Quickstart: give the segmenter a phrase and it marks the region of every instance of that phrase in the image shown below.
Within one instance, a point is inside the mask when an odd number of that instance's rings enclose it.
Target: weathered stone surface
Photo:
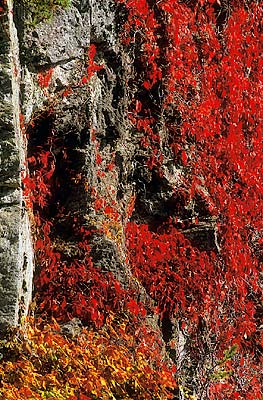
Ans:
[[[15,138],[8,140],[4,140],[0,142],[0,164],[1,182],[2,186],[6,186],[15,187],[18,185],[19,175],[20,175],[19,170],[20,165],[19,150],[17,146],[17,143]]]
[[[17,325],[21,317],[26,314],[29,304],[31,300],[33,271],[32,267],[33,261],[33,256],[28,219],[25,210],[21,210],[21,201],[20,204],[0,208],[0,330],[4,329],[8,327]]]
[[[17,36],[11,12],[12,2],[8,1],[6,14],[2,17],[0,29],[0,46],[1,50],[0,67],[0,80],[1,84],[0,99],[0,334],[8,327],[17,325],[21,317],[26,314],[31,300],[33,268],[33,254],[28,216],[23,206],[21,174],[25,157],[23,141],[19,126],[20,109],[19,104],[19,52]]]
[[[90,3],[91,15],[91,41],[97,43],[107,43],[108,47],[114,46],[116,43],[115,15],[116,5],[113,0],[108,0],[101,2],[94,0],[90,0],[86,3]],[[85,3],[85,1],[82,2]]]
[[[52,104],[52,127],[57,137],[63,138],[64,145],[69,149],[69,156],[76,173],[81,174],[86,186],[95,188],[100,196],[107,196],[112,187],[117,188],[112,200],[117,201],[121,210],[125,210],[125,205],[131,194],[133,187],[132,183],[128,183],[128,178],[132,173],[132,155],[136,147],[129,138],[129,123],[124,115],[128,100],[125,90],[125,79],[129,72],[126,57],[117,46],[115,23],[116,6],[112,0],[103,2],[87,1],[73,1],[70,9],[58,11],[51,23],[42,23],[33,29],[25,25],[20,31],[20,43],[23,50],[22,65],[23,70],[22,89],[22,110],[27,122],[35,116],[41,116]],[[97,228],[109,223],[102,213],[96,214],[90,205],[91,200],[90,195],[82,185],[76,186],[66,178],[60,188],[59,201],[68,212],[80,215],[90,224],[95,224]],[[127,266],[123,263],[124,255],[120,254],[121,247],[116,245],[113,238],[94,237],[94,245],[92,251],[95,264],[107,271],[110,271],[124,283]],[[88,85],[80,84],[82,76],[86,75],[87,60],[85,54],[91,42],[96,44],[97,52],[95,62],[104,65],[104,69],[91,78]],[[116,173],[106,173],[104,180],[97,177],[99,167],[96,164],[96,154],[98,150],[101,154],[105,164],[111,163],[116,152]],[[36,72],[51,66],[55,68],[48,88],[40,89]],[[59,149],[53,149],[59,171],[65,169],[64,161]],[[40,127],[36,127],[29,140],[29,146],[33,147]],[[67,97],[61,97],[61,92],[71,86],[74,91]],[[102,257],[100,243],[108,243],[108,251],[104,252]],[[95,142],[90,136],[91,126],[97,134]],[[124,241],[124,232],[119,229],[119,242]],[[64,220],[58,230],[65,232],[66,228]],[[58,237],[58,241],[66,239]]]
[[[24,59],[28,67],[40,69],[41,67],[62,64],[71,60],[82,57],[89,46],[90,36],[90,10],[81,12],[73,5],[68,9],[59,9],[50,22],[43,22],[39,24],[34,28],[26,23],[24,26],[23,41],[22,46]],[[20,15],[23,13],[20,9]]]

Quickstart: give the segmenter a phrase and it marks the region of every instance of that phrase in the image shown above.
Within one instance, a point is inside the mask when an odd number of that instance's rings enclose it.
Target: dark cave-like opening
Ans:
[[[54,129],[54,117],[52,113],[47,112],[41,114],[30,123],[27,129],[28,145],[28,167],[29,175],[36,185],[37,196],[43,195],[45,204],[43,205],[33,201],[33,212],[37,212],[40,217],[44,220],[52,221],[52,229],[51,236],[59,236],[64,238],[62,239],[72,238],[73,233],[72,226],[74,217],[80,212],[83,199],[83,188],[81,184],[81,176],[80,172],[84,161],[81,153],[77,150],[80,145],[81,135],[73,130],[69,132],[59,132]],[[45,194],[46,189],[49,193]]]

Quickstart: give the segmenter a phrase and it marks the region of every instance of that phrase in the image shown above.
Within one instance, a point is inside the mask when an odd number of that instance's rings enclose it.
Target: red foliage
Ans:
[[[90,241],[96,231],[85,228],[80,218],[68,216],[63,207],[56,206],[57,210],[55,215],[53,209],[54,205],[53,192],[65,184],[61,182],[56,170],[56,159],[53,151],[63,153],[65,170],[76,185],[83,185],[82,176],[71,169],[66,149],[60,147],[60,141],[54,138],[54,133],[52,129],[42,146],[35,147],[33,155],[27,158],[28,174],[23,178],[24,190],[24,197],[28,208],[34,216],[32,221],[35,238],[34,246],[39,274],[36,278],[35,287],[37,291],[40,311],[45,312],[54,317],[59,321],[63,321],[76,317],[85,322],[92,322],[98,327],[102,326],[108,313],[113,310],[118,311],[131,310],[138,306],[137,315],[145,315],[144,307],[132,300],[134,294],[132,289],[128,292],[121,287],[119,282],[109,273],[101,272],[100,268],[94,266],[90,252]],[[91,194],[94,198],[93,210],[105,214],[109,221],[109,225],[117,223],[120,219],[120,215],[116,208],[114,201],[108,202],[97,194],[96,190],[91,190]],[[67,228],[74,239],[74,248],[71,248],[72,242],[68,242],[56,235],[56,225],[60,218],[64,220],[68,217]],[[51,220],[49,216],[51,210],[54,215]],[[102,234],[97,230],[96,235]]]
[[[237,356],[234,363],[234,375],[229,382],[211,385],[210,399],[259,398],[263,385],[258,365],[262,363],[262,336],[260,316],[262,312],[262,282],[260,285],[260,274],[262,270],[262,247],[261,238],[263,233],[262,214],[262,196],[263,192],[262,169],[263,164],[261,83],[262,79],[261,34],[262,9],[257,2],[230,1],[228,13],[224,22],[220,21],[225,5],[218,1],[205,1],[191,2],[169,1],[161,0],[154,5],[152,15],[148,2],[124,1],[129,14],[124,33],[125,45],[131,46],[139,36],[142,55],[140,61],[144,68],[140,70],[140,79],[145,89],[151,91],[156,81],[161,79],[164,92],[162,108],[169,111],[173,106],[178,116],[179,123],[164,122],[175,163],[181,160],[182,167],[187,168],[187,174],[183,182],[186,204],[201,197],[210,213],[216,220],[218,247],[216,253],[199,251],[173,225],[173,220],[154,234],[146,225],[129,224],[127,228],[127,242],[134,273],[156,300],[162,313],[168,312],[186,324],[187,330],[198,336],[201,344],[200,320],[204,320],[210,335],[216,338],[216,354],[219,359],[228,344],[238,343],[242,363],[246,362],[246,372],[241,368]],[[151,112],[140,97],[131,105],[130,120],[139,131],[144,133],[140,143],[145,150],[151,145],[152,153],[147,162],[148,168],[158,170],[161,177],[163,162],[158,131],[158,116]],[[167,20],[162,33],[159,28],[158,15]],[[164,50],[159,45],[158,37],[161,33],[167,45]],[[162,72],[151,80],[150,75],[161,68]],[[148,15],[152,23],[146,23]],[[163,57],[161,62],[160,51]]]
[[[262,269],[263,203],[263,180],[262,103],[261,99],[262,85],[261,28],[262,10],[257,2],[229,1],[229,11],[224,11],[225,3],[217,0],[204,0],[189,2],[162,0],[154,3],[144,0],[115,0],[125,4],[128,16],[123,28],[122,40],[128,51],[133,45],[141,48],[136,54],[138,92],[131,102],[128,114],[130,121],[141,135],[141,148],[147,156],[145,165],[163,175],[165,157],[160,130],[165,131],[172,160],[182,171],[182,185],[180,189],[186,205],[201,199],[209,216],[213,217],[217,242],[214,251],[202,251],[185,238],[183,225],[178,229],[177,214],[153,233],[146,224],[127,223],[126,233],[130,264],[134,274],[157,304],[161,319],[166,315],[176,318],[183,331],[191,337],[192,355],[197,357],[206,340],[216,344],[210,349],[215,359],[222,359],[226,348],[237,343],[239,352],[229,363],[234,373],[227,379],[209,383],[209,399],[258,399],[262,395],[263,387],[261,366],[263,339],[261,325],[263,292],[261,279]],[[52,244],[52,223],[40,211],[48,207],[53,186],[54,160],[52,153],[47,148],[41,148],[28,160],[30,172],[24,179],[25,195],[34,211],[37,236],[35,246],[41,270],[37,286],[41,294],[41,307],[59,318],[65,319],[77,316],[100,326],[111,308],[119,310],[124,306],[134,314],[144,316],[146,310],[128,294],[110,274],[103,274],[93,264],[90,254],[89,244],[93,233],[86,230],[79,220],[75,220],[71,227],[78,250],[74,256],[68,255],[67,251],[56,250]],[[116,221],[121,220],[115,206],[94,193],[93,209]],[[96,47],[92,44],[88,52],[87,76],[82,79],[82,83],[87,83],[94,73],[103,67],[94,62]],[[40,86],[47,87],[52,75],[41,77]],[[127,208],[127,220],[131,217],[134,207],[134,198]],[[149,102],[158,93],[159,109]],[[173,119],[166,118],[171,108],[177,117]],[[103,160],[97,151],[96,162],[100,166]],[[91,138],[96,145],[95,130]],[[102,178],[104,171],[97,171]],[[191,223],[200,223],[196,218]]]
[[[72,88],[69,87],[65,89],[62,93],[62,98],[69,96],[69,95],[74,93]]]
[[[50,83],[54,70],[55,69],[51,68],[43,72],[39,72],[38,75],[38,82],[39,86],[43,89],[48,87]]]
[[[87,71],[87,75],[82,78],[81,80],[81,84],[87,84],[95,72],[99,71],[105,67],[102,65],[97,64],[94,60],[96,55],[96,48],[95,44],[91,44],[88,50],[87,55],[87,64],[88,62]]]

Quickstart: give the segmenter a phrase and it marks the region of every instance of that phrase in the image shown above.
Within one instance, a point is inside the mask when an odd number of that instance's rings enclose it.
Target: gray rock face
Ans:
[[[5,12],[1,17],[0,36],[0,163],[0,331],[4,332],[8,327],[17,325],[23,316],[27,314],[31,299],[34,266],[29,217],[23,198],[22,176],[26,173],[25,160],[27,156],[27,141],[20,126],[21,113],[27,125],[37,115],[41,115],[52,106],[52,128],[56,134],[65,144],[74,158],[74,168],[84,177],[85,185],[96,187],[99,194],[104,197],[110,185],[119,186],[119,177],[124,178],[122,167],[120,166],[120,176],[108,173],[104,179],[97,178],[99,168],[96,164],[98,147],[104,159],[103,163],[111,163],[114,152],[118,151],[122,160],[128,157],[122,149],[122,141],[126,139],[128,123],[123,118],[122,112],[125,100],[124,91],[122,56],[117,48],[115,25],[115,13],[113,1],[74,1],[68,10],[59,9],[50,23],[42,23],[35,27],[26,24],[27,18],[24,10],[18,4],[13,14],[13,0],[8,0]],[[95,265],[111,272],[125,284],[127,273],[120,246],[115,243],[114,234],[103,237],[94,237],[93,255]],[[102,214],[96,215],[90,205],[90,194],[83,189],[66,181],[61,193],[68,193],[63,200],[66,211],[81,214],[88,224],[96,216],[96,226],[100,228],[105,223],[110,225],[110,221],[105,221]],[[93,76],[87,86],[81,83],[82,78],[87,75],[87,52],[91,42],[96,44],[97,52],[95,62],[105,66],[99,77]],[[53,71],[49,84],[44,88],[39,83],[39,73],[45,74],[51,67]],[[118,203],[122,209],[129,193],[129,188]],[[38,133],[34,132],[28,143],[33,149]],[[90,136],[90,126],[96,130],[97,138],[95,142]],[[103,251],[97,243],[105,243],[112,251]],[[70,87],[72,92],[69,98],[60,95]],[[60,150],[56,149],[53,154],[59,164]],[[124,236],[119,226],[113,228],[119,230],[119,235]],[[124,240],[120,236],[119,243]],[[16,27],[13,20],[14,15]]]
[[[73,1],[69,9],[58,11],[50,23],[42,23],[33,28],[25,24],[19,28],[19,34],[21,51],[22,77],[21,87],[22,109],[26,122],[30,122],[35,116],[41,115],[52,106],[52,129],[56,137],[70,152],[72,165],[77,175],[81,175],[83,184],[77,186],[66,180],[61,183],[60,201],[69,213],[75,213],[83,218],[89,226],[95,224],[99,231],[104,224],[111,226],[111,221],[106,220],[102,212],[96,212],[91,205],[93,200],[85,187],[96,188],[98,196],[109,198],[109,203],[115,201],[122,213],[125,211],[125,205],[132,194],[132,185],[127,183],[128,176],[132,167],[132,155],[136,147],[129,140],[129,123],[124,115],[128,100],[125,91],[125,80],[128,73],[126,57],[118,46],[115,20],[116,4],[111,0],[101,1]],[[94,237],[92,251],[94,263],[105,271],[110,271],[124,283],[129,274],[121,248],[120,243],[124,243],[124,232],[120,226],[114,229],[119,231],[118,246],[115,242],[114,235]],[[82,84],[82,78],[86,76],[88,64],[87,51],[91,43],[96,45],[95,63],[103,66],[103,70],[91,77],[87,84]],[[40,88],[38,81],[38,73],[47,71],[52,66],[53,72],[48,88]],[[58,169],[62,170],[66,168],[61,159],[61,148],[53,149]],[[114,162],[115,153],[119,162],[114,172],[107,170],[106,165]],[[69,87],[73,89],[69,97],[64,97],[60,94]],[[33,147],[37,132],[33,132],[32,137],[29,137],[29,147]],[[104,161],[101,166],[97,165],[96,160],[99,151]],[[20,15],[24,12],[18,8],[16,16],[17,24],[21,25]],[[113,188],[120,188],[110,198],[107,192]],[[107,243],[108,251],[101,251],[100,243]],[[103,180],[98,175],[101,168],[105,169]],[[95,131],[96,139],[92,138],[90,134],[91,128]],[[68,229],[67,224],[63,223],[63,231]],[[120,197],[121,187],[126,187]],[[62,237],[57,237],[57,241],[62,241]]]
[[[0,304],[0,330],[4,330],[9,326],[15,326],[20,321],[21,317],[27,314],[28,309],[32,294],[33,266],[33,255],[29,225],[29,222],[25,210],[21,210],[21,203],[16,205],[1,207],[0,212]]]
[[[112,0],[108,0],[101,2],[94,0],[89,0],[91,12],[91,41],[98,43],[107,43],[108,47],[114,46],[116,43],[115,14],[116,4]]]
[[[26,210],[23,205],[22,185],[21,174],[23,168],[25,157],[23,140],[19,125],[20,108],[19,103],[19,70],[18,43],[16,31],[10,11],[12,7],[12,2],[8,0],[6,13],[2,18],[0,29],[0,47],[1,51],[0,64],[0,80],[1,84],[0,101],[0,334],[9,326],[13,326],[17,324],[22,316],[27,314],[32,292],[33,262],[33,255],[29,222]]]
[[[33,66],[38,69],[44,66],[62,64],[67,61],[82,57],[89,45],[90,39],[90,10],[82,12],[77,9],[74,5],[66,10],[60,8],[49,23],[44,22],[39,24],[33,29],[27,25],[24,26],[23,41],[23,50],[25,59],[28,67]]]
[[[86,56],[86,52],[89,46],[90,42],[98,44],[105,43],[108,48],[112,48],[116,43],[115,18],[114,8],[117,5],[111,0],[100,2],[92,0],[86,1],[74,1],[69,9],[59,9],[50,22],[42,22],[33,28],[30,24],[23,24],[22,20],[26,18],[23,10],[18,5],[16,14],[17,23],[20,28],[21,46],[21,56],[27,66],[30,70],[40,70],[51,66],[62,65],[76,59],[81,59]]]

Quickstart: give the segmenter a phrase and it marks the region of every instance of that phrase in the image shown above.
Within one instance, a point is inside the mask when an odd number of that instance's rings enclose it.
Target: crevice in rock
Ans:
[[[137,187],[137,196],[133,216],[133,220],[142,222],[148,224],[150,229],[154,231],[165,229],[166,223],[171,223],[189,239],[193,246],[205,251],[218,251],[215,234],[216,222],[211,215],[208,209],[206,202],[199,195],[190,202],[188,202],[184,194],[179,191],[175,192],[164,177],[160,177],[159,173],[154,169],[151,171],[138,167],[135,171],[133,177]],[[198,219],[197,223],[194,221]]]
[[[32,65],[31,68],[29,67],[30,72],[37,72],[39,73],[47,71],[58,66],[63,66],[73,61],[83,60],[83,57],[68,57],[70,58],[63,59],[56,62],[50,63],[48,63],[44,65]]]
[[[170,341],[173,335],[174,326],[171,320],[170,316],[168,312],[164,312],[164,313],[160,321],[161,330],[163,339],[166,344]]]

